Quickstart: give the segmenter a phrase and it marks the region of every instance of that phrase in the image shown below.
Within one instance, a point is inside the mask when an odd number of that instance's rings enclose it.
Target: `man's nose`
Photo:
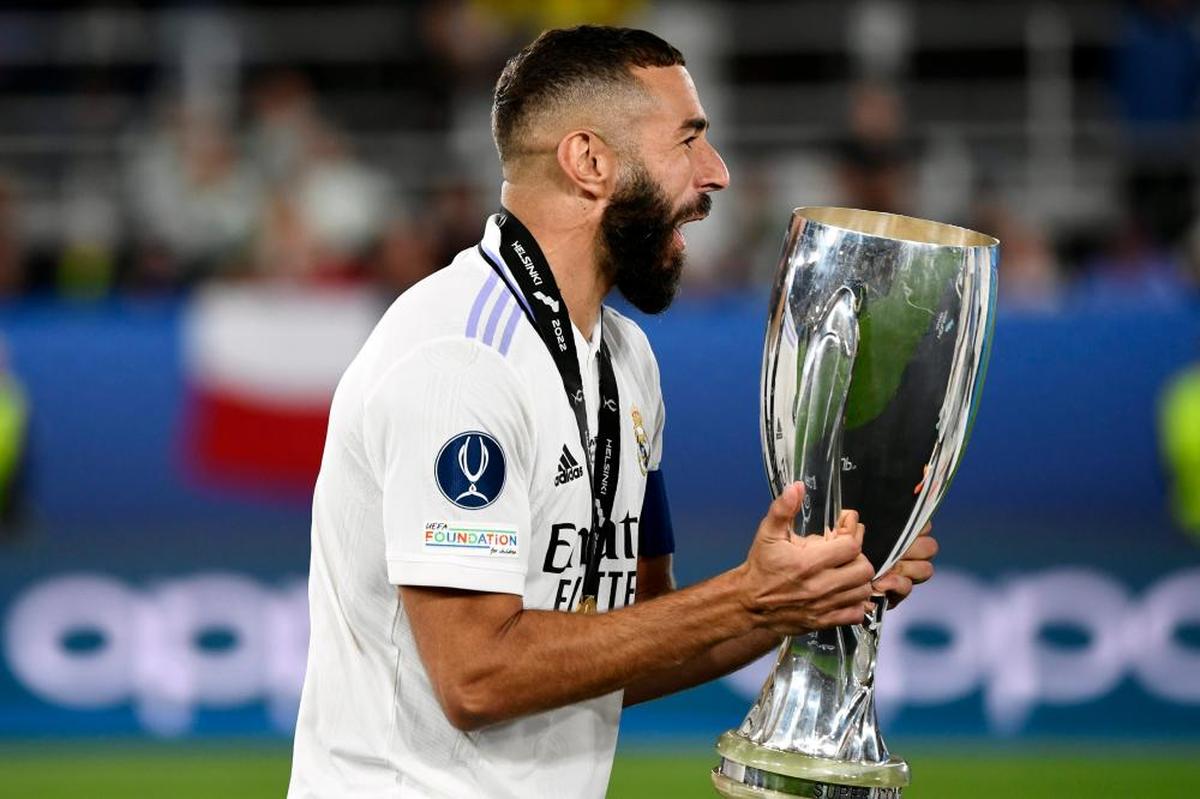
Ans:
[[[700,183],[700,189],[706,191],[718,191],[728,187],[730,176],[725,163],[714,146],[705,140],[704,157],[697,175]]]

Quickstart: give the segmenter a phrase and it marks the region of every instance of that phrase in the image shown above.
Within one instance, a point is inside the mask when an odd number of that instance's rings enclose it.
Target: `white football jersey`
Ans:
[[[505,279],[473,247],[396,299],[344,375],[334,397],[322,464],[314,495],[309,595],[312,635],[295,739],[289,798],[440,797],[587,798],[605,795],[623,700],[620,692],[465,733],[449,724],[430,685],[396,586],[436,586],[521,595],[525,608],[567,612],[578,603],[584,568],[580,532],[592,524],[589,473],[576,422],[554,362]],[[606,543],[598,600],[602,612],[634,602],[640,522],[647,477],[658,466],[664,417],[657,366],[645,336],[634,323],[606,307],[592,342],[575,333],[592,437],[596,434],[600,328],[611,353],[619,394],[621,426],[619,482],[614,505],[615,539]],[[493,216],[480,246],[495,254],[501,237]]]

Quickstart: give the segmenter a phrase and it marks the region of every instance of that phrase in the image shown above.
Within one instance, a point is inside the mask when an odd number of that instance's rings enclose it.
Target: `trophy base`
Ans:
[[[868,764],[809,756],[802,753],[778,750],[756,744],[731,731],[724,734],[718,741],[717,748],[722,760],[712,773],[712,781],[717,792],[728,799],[792,799],[797,796],[812,799],[900,799],[902,790],[911,781],[907,762],[894,757],[880,764]]]
[[[739,780],[722,774],[720,766],[711,772],[713,786],[720,795],[729,799],[795,799],[799,797],[807,799],[900,799],[902,788],[874,788],[807,781],[747,768]],[[779,789],[768,787],[762,784],[749,784],[747,779],[769,783],[783,779]]]

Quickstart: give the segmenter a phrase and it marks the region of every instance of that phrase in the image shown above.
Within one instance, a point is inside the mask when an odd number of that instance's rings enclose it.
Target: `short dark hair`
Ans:
[[[502,163],[507,161],[519,148],[514,147],[514,140],[531,114],[584,91],[635,85],[631,68],[682,66],[686,64],[680,51],[656,35],[643,30],[604,26],[582,25],[570,28],[547,30],[507,62],[496,84],[492,112],[492,133]]]

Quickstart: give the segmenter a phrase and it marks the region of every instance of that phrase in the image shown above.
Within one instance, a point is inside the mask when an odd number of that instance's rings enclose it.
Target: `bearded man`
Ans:
[[[289,797],[603,797],[608,783],[621,708],[717,678],[767,652],[784,636],[862,620],[869,595],[882,590],[900,598],[931,573],[932,538],[873,586],[856,513],[848,510],[827,537],[791,535],[804,487],[794,483],[771,504],[741,565],[699,584],[675,591],[670,570],[674,539],[661,469],[663,413],[657,365],[643,332],[602,302],[614,287],[643,312],[660,313],[674,297],[684,263],[683,225],[703,218],[730,175],[707,135],[709,125],[679,51],[644,31],[589,26],[546,32],[508,62],[496,86],[492,127],[503,170],[502,211],[487,220],[481,242],[402,295],[387,312],[338,385],[314,501],[310,582],[311,644],[297,728]]]

